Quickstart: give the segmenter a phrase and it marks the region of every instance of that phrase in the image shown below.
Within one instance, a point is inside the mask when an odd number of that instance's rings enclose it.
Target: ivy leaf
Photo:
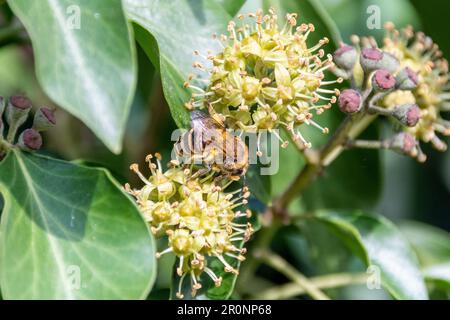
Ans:
[[[37,1],[15,0],[8,2],[14,12],[24,24],[31,38],[36,59],[36,71],[38,79],[48,96],[59,105],[83,121],[105,144],[109,149],[116,153],[121,151],[122,140],[136,84],[136,67],[134,47],[131,43],[130,30],[123,13],[121,0],[84,1],[80,0],[49,0]]]
[[[266,11],[271,7],[275,8],[278,13],[279,17],[284,17],[286,13],[294,12],[298,14],[298,19],[299,23],[314,23],[317,30],[308,37],[309,41],[318,41],[324,34],[331,39],[330,40],[335,42],[335,46],[338,45],[341,40],[341,36],[337,27],[333,20],[331,18],[329,14],[320,2],[316,0],[262,0],[264,10]]]
[[[230,15],[230,16],[234,17],[239,11],[246,1],[247,0],[218,0],[219,4],[220,2],[221,4]]]
[[[0,164],[0,189],[5,201],[0,230],[0,283],[4,299],[134,299],[145,298],[152,287],[155,277],[154,241],[135,204],[121,191],[119,186],[105,170],[90,168],[41,156],[26,154],[14,149]]]
[[[248,172],[246,173],[245,180],[244,184],[248,185],[251,192],[251,195],[264,205],[268,205],[271,200],[270,191],[271,193],[271,180],[269,175],[261,175],[263,166],[259,164],[255,164],[250,166]]]
[[[417,255],[425,277],[428,280],[446,285],[450,293],[450,235],[445,231],[435,227],[418,222],[412,221],[401,223],[400,227],[402,231],[406,236],[410,242]]]
[[[379,268],[382,286],[396,299],[427,299],[428,296],[424,280],[420,271],[417,258],[407,241],[398,229],[389,221],[382,217],[366,215],[360,212],[354,212],[348,213],[324,211],[314,216],[314,219],[325,224],[339,237],[345,242],[354,253],[358,256],[369,266],[373,266]]]
[[[204,54],[209,50],[213,52],[219,50],[219,43],[212,38],[213,34],[225,33],[228,22],[231,18],[222,6],[215,1],[209,0],[200,1],[178,0],[174,1],[158,0],[124,0],[124,6],[128,18],[150,33],[155,38],[155,42],[141,34],[137,39],[152,61],[156,63],[155,58],[159,55],[159,65],[165,97],[170,107],[173,118],[179,127],[189,127],[189,115],[184,105],[191,97],[189,90],[184,88],[183,84],[187,79],[189,74],[194,73],[193,62],[203,60],[193,54],[193,50],[198,50]],[[206,65],[208,61],[200,61]]]

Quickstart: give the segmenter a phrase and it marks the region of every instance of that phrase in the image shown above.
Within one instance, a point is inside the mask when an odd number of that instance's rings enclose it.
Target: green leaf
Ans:
[[[427,299],[428,297],[425,284],[418,265],[417,258],[406,240],[398,229],[389,221],[382,217],[366,215],[360,212],[344,213],[322,211],[313,218],[325,224],[352,249],[356,255],[360,257],[368,266],[374,266],[379,268],[381,277],[381,285],[396,299]]]
[[[252,196],[265,205],[269,204],[271,200],[270,191],[271,193],[271,180],[269,175],[261,175],[261,170],[262,166],[258,164],[250,166],[248,171],[246,175],[244,184],[248,185],[250,191]]]
[[[37,155],[31,155],[15,150],[10,152],[0,165],[0,189],[5,201],[0,230],[0,283],[4,299],[134,299],[145,298],[152,287],[155,277],[154,241],[134,202],[122,192],[118,185],[105,170],[90,168]]]
[[[438,228],[422,223],[414,221],[407,221],[400,224],[400,228],[412,245],[418,256],[421,265],[426,267],[441,263],[450,262],[450,234],[447,232]]]
[[[413,6],[409,0],[399,0],[395,1],[385,0],[365,0],[361,1],[343,0],[339,1],[333,0],[320,0],[320,2],[326,9],[329,13],[333,13],[333,19],[336,23],[342,35],[344,42],[349,42],[351,34],[356,34],[360,36],[375,36],[377,40],[381,40],[384,34],[383,24],[388,21],[392,21],[399,27],[409,24],[417,26],[419,21],[419,17]],[[368,28],[368,19],[374,17],[374,13],[377,14],[376,9],[379,9],[380,15],[380,28]],[[432,17],[436,20],[434,11],[430,10]],[[308,0],[310,1],[319,2],[319,0]],[[425,7],[433,7],[426,4]],[[425,3],[419,0],[418,2]],[[421,11],[421,18],[423,16]]]
[[[444,282],[447,287],[448,290],[450,290],[450,262],[446,262],[446,263],[439,264],[425,268],[424,271],[424,275],[427,279],[440,282]]]
[[[246,1],[247,0],[218,0],[218,1],[225,9],[229,14],[230,16],[234,17],[239,11]]]
[[[170,107],[173,118],[179,127],[189,127],[189,114],[184,105],[191,97],[189,90],[184,88],[183,84],[191,73],[196,73],[192,66],[193,62],[201,60],[192,53],[195,49],[205,54],[209,49],[213,52],[219,50],[219,43],[211,38],[214,33],[219,34],[225,32],[227,24],[231,17],[220,4],[212,0],[197,1],[181,0],[172,1],[160,0],[124,0],[124,5],[128,18],[146,30],[154,37],[155,41],[142,33],[136,38],[154,63],[159,51],[159,65],[165,97]],[[208,61],[202,61],[205,65]]]
[[[442,282],[445,282],[450,291],[450,234],[443,230],[423,223],[409,221],[401,224],[400,226],[401,230],[409,240],[417,255],[424,274],[427,280]]]
[[[131,42],[130,29],[125,19],[120,0],[83,1],[79,0],[47,0],[37,1],[15,0],[8,2],[14,12],[24,24],[31,38],[36,59],[36,70],[39,81],[50,98],[62,107],[80,119],[115,153],[119,154],[136,83],[136,74],[135,49]],[[77,19],[79,13],[79,26]]]
[[[285,16],[286,13],[294,12],[298,14],[298,23],[314,23],[316,31],[308,38],[311,42],[317,41],[325,35],[330,38],[330,40],[335,42],[335,45],[339,44],[341,37],[338,29],[326,10],[319,1],[315,0],[262,0],[264,10],[266,11],[271,7],[275,8],[280,18]]]

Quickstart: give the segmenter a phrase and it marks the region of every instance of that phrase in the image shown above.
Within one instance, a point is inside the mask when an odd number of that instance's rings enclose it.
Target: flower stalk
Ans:
[[[320,290],[337,288],[352,285],[358,285],[366,283],[368,278],[368,273],[358,273],[354,274],[350,273],[338,273],[336,274],[331,274],[309,278],[310,283]],[[292,298],[306,293],[303,287],[299,286],[296,282],[291,282],[286,284],[270,288],[252,297],[253,299],[260,300],[280,300]]]
[[[297,270],[285,260],[281,257],[267,250],[261,250],[254,254],[259,258],[259,259],[276,270],[283,274],[291,280],[301,288],[306,293],[314,299],[319,300],[330,300],[330,298],[324,293],[310,280],[305,276]]]

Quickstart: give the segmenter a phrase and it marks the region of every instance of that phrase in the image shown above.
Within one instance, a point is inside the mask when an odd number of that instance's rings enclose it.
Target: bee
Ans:
[[[227,131],[223,123],[217,115],[212,112],[212,117],[205,112],[198,110],[191,111],[191,129],[180,137],[174,146],[177,156],[184,158],[186,163],[201,163],[206,166],[206,171],[213,170],[231,178],[237,180],[246,173],[249,165],[248,148],[242,139]]]

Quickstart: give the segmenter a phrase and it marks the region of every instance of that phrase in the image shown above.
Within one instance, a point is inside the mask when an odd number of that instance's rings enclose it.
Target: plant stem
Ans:
[[[274,210],[278,212],[285,210],[290,202],[304,190],[324,168],[333,162],[341,153],[344,149],[345,144],[348,139],[353,139],[360,134],[363,130],[367,128],[376,117],[375,115],[370,115],[365,112],[359,114],[347,116],[335,133],[324,147],[320,150],[316,161],[306,163],[306,165],[283,194],[274,203]]]
[[[324,293],[313,283],[305,276],[297,270],[281,257],[267,250],[261,250],[255,253],[259,259],[279,272],[283,274],[288,278],[296,283],[306,293],[314,299],[319,300],[329,300],[330,298]]]
[[[389,143],[385,140],[381,141],[377,140],[361,140],[357,139],[359,140],[349,140],[346,146],[348,148],[372,149],[385,149],[389,147]]]
[[[279,219],[274,219],[269,227],[262,228],[257,234],[258,236],[255,241],[251,248],[250,252],[257,252],[265,249],[269,247],[272,239],[281,226]],[[247,287],[253,278],[260,261],[257,259],[255,259],[255,254],[251,254],[248,258],[242,265],[240,275],[238,279],[237,287],[238,291],[246,291],[242,289]]]
[[[348,273],[340,273],[336,274],[332,274],[310,278],[309,280],[317,289],[328,289],[341,287],[356,284],[362,284],[366,283],[368,275],[365,273],[356,274]],[[293,283],[289,283],[279,286],[273,287],[253,296],[252,299],[263,300],[270,300],[287,299],[307,293],[301,286],[294,282]]]
[[[5,140],[0,136],[0,154],[3,151],[7,151],[13,147],[14,146]]]
[[[363,111],[354,115],[348,115],[344,120],[324,147],[319,150],[304,150],[304,152],[307,163],[291,184],[279,198],[274,200],[271,210],[274,219],[273,224],[268,227],[261,230],[261,234],[256,245],[252,250],[265,250],[269,245],[271,240],[278,229],[282,218],[286,216],[288,205],[294,199],[309,185],[322,170],[333,162],[341,153],[345,148],[346,142],[350,139],[354,139],[370,125],[378,116],[367,113],[369,105],[380,99],[381,95],[377,94],[371,97],[371,89],[367,89],[368,78],[364,80],[363,95],[364,102]],[[238,283],[238,287],[245,287],[254,274],[258,265],[258,261],[252,260],[244,264],[245,268],[242,273],[243,279]]]

